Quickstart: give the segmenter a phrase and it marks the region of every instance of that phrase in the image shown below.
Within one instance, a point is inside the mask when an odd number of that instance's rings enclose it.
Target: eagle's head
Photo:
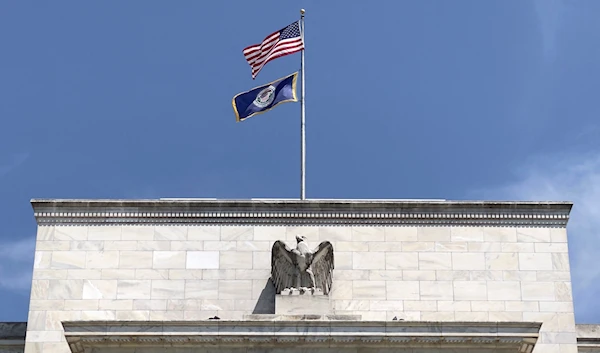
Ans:
[[[296,237],[297,243],[299,243],[307,240],[307,238],[308,237],[304,236],[297,235]]]

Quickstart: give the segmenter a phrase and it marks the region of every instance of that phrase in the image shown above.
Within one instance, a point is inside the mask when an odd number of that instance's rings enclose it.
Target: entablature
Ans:
[[[124,322],[119,321],[85,322],[63,322],[65,336],[73,353],[82,353],[88,348],[110,347],[183,346],[195,346],[199,347],[207,345],[229,347],[249,345],[256,347],[288,347],[292,346],[313,347],[376,347],[386,348],[403,347],[472,348],[498,348],[509,349],[514,348],[515,352],[532,352],[537,340],[541,323],[505,322],[428,322],[382,321],[290,320],[283,318],[273,318],[268,314],[264,320],[259,319],[240,321],[209,320],[205,321]]]

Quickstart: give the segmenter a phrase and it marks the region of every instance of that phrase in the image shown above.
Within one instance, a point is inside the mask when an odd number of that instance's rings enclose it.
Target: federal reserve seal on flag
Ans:
[[[253,103],[260,108],[264,108],[272,103],[275,97],[275,87],[271,85],[270,86],[260,91],[257,96]]]
[[[272,109],[281,103],[292,102],[297,102],[296,87],[298,72],[292,74],[274,81],[252,89],[248,91],[240,93],[233,97],[232,104],[237,121],[239,122],[255,115],[263,113]]]

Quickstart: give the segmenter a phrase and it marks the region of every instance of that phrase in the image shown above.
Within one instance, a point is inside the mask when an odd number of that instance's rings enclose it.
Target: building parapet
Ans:
[[[373,225],[469,225],[566,227],[572,206],[571,202],[456,201],[431,200],[250,200],[161,199],[157,200],[84,200],[34,199],[31,201],[38,224],[138,224],[142,223],[229,224],[275,225],[280,224],[329,225],[352,224]]]

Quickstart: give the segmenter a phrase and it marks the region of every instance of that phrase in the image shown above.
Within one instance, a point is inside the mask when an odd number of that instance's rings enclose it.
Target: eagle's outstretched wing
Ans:
[[[275,287],[277,294],[280,294],[283,289],[293,287],[294,274],[296,270],[294,258],[296,256],[292,253],[292,249],[287,246],[283,241],[276,241],[272,248],[271,278]]]
[[[333,245],[328,241],[322,241],[319,245],[313,252],[312,267],[315,278],[315,287],[322,289],[324,294],[328,294],[332,286],[334,263]]]

